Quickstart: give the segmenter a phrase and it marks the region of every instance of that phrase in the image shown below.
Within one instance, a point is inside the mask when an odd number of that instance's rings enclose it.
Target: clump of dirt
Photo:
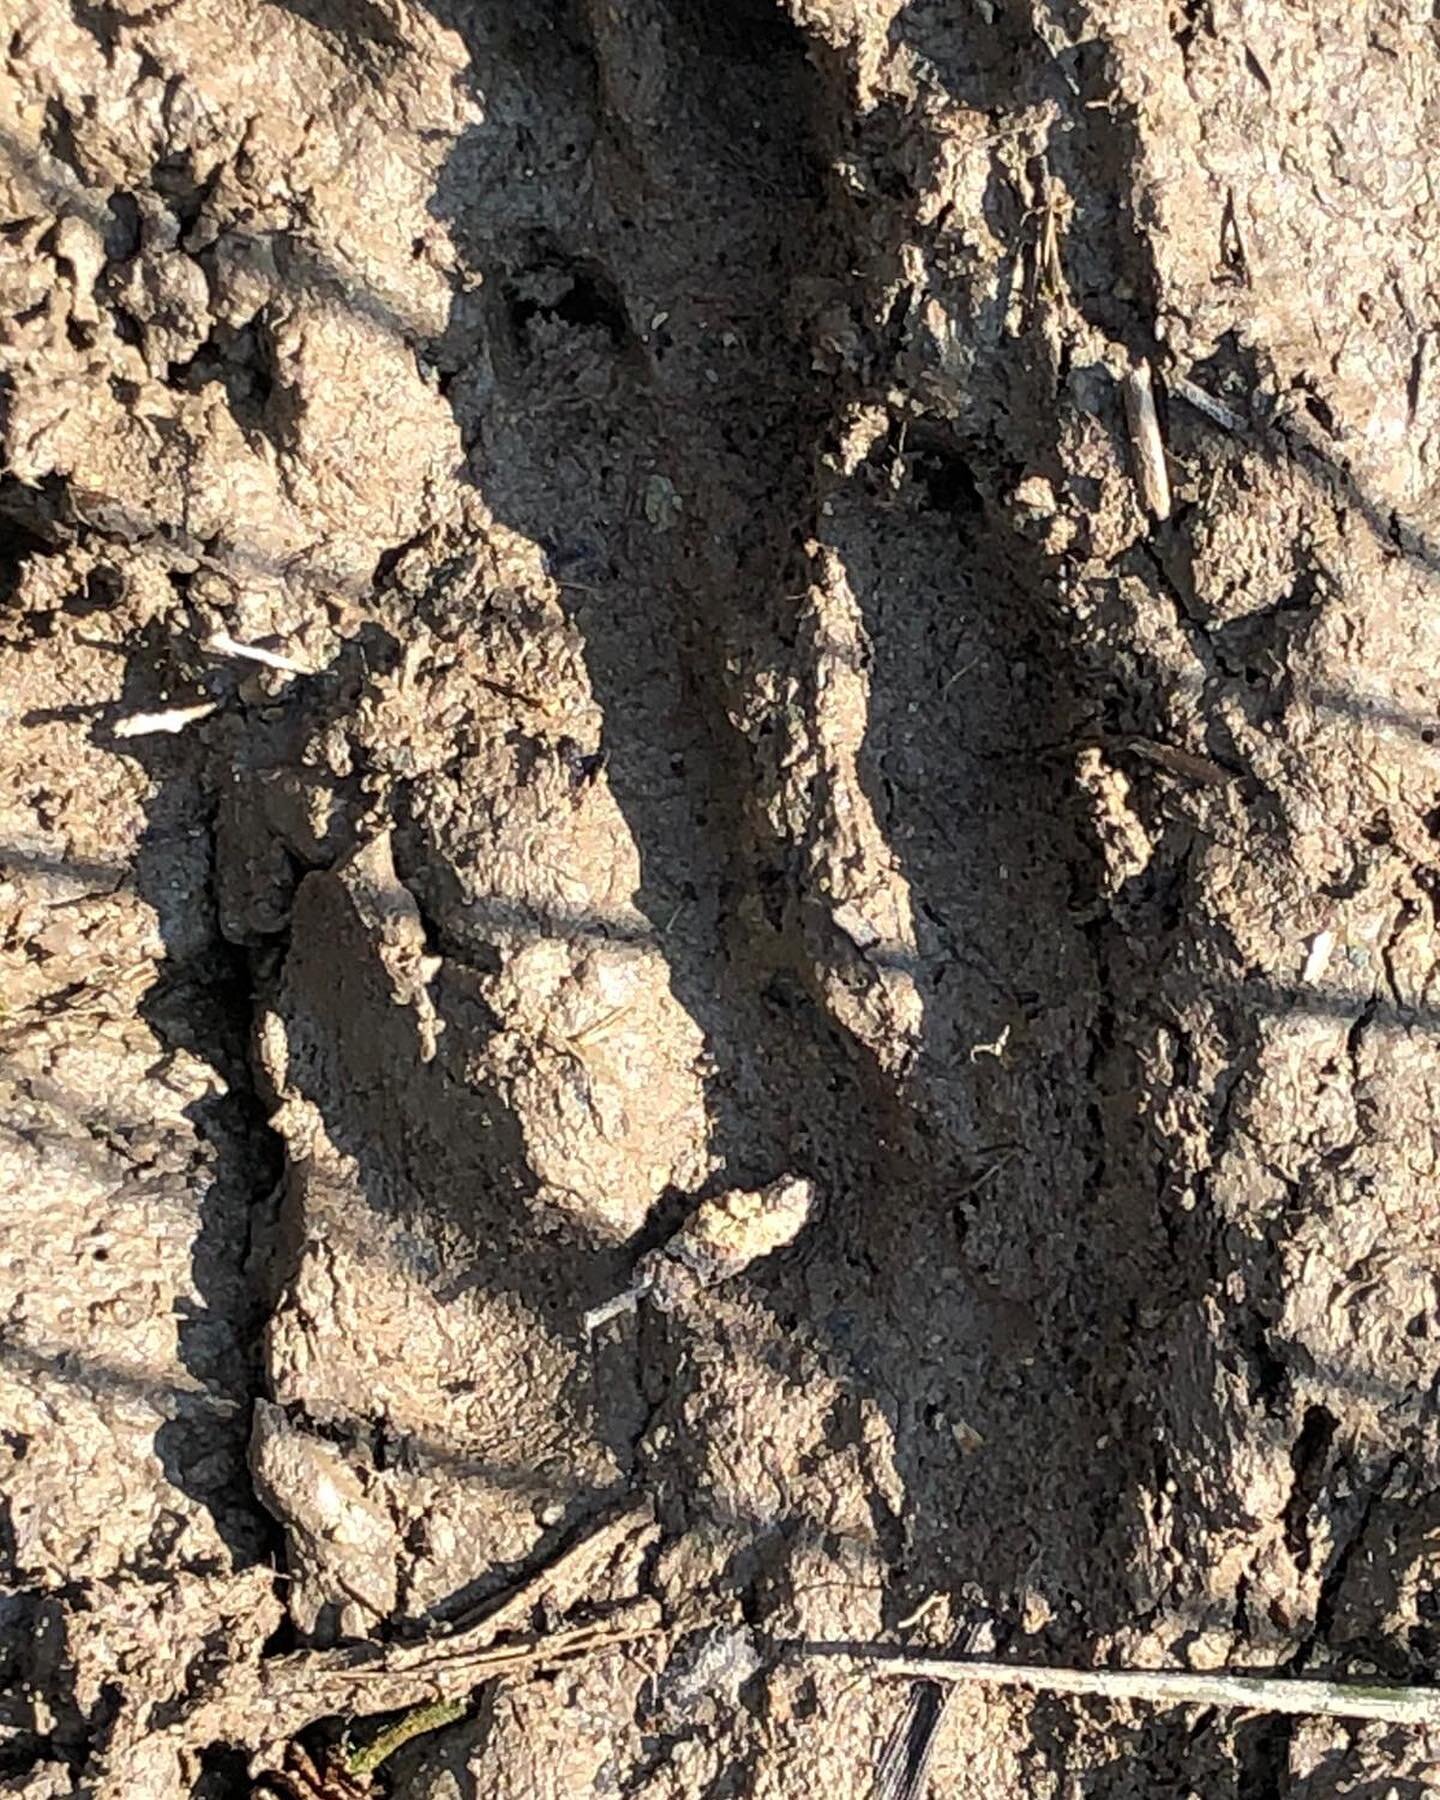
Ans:
[[[1430,1678],[1440,1655],[1440,1306],[1433,1224],[1440,786],[1440,209],[1424,178],[1440,95],[1429,6],[922,0],[545,0],[180,0],[171,6],[21,0],[0,68],[0,910],[4,1268],[0,1784],[13,1793],[241,1794],[267,1725],[214,1697],[284,1653],[434,1634],[533,1575],[619,1500],[645,1499],[654,1523],[588,1595],[660,1604],[664,1632],[483,1688],[471,1713],[385,1762],[396,1795],[863,1793],[906,1692],[793,1644],[948,1644],[979,1603],[1023,1659]],[[1003,1696],[947,1711],[931,1769],[936,1793],[1311,1796],[1434,1786],[1419,1735]],[[794,1243],[717,1284],[585,1329],[708,1196],[808,1181],[815,1213]],[[1172,497],[1138,487],[1121,388],[1132,367],[1153,369]],[[586,1599],[569,1590],[522,1621],[537,1631]]]

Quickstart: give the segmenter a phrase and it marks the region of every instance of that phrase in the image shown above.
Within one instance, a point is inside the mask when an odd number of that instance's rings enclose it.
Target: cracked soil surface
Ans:
[[[245,1795],[267,1721],[204,1700],[287,1651],[428,1633],[524,1580],[617,1502],[643,1498],[650,1521],[560,1606],[640,1600],[664,1612],[660,1635],[484,1688],[468,1714],[387,1761],[378,1787],[406,1799],[864,1795],[905,1689],[783,1645],[861,1639],[939,1650],[977,1606],[1016,1659],[1433,1679],[1440,1670],[1440,935],[1440,24],[1420,0],[6,0],[0,69],[0,1793],[161,1800]],[[992,1694],[950,1707],[934,1751],[933,1795],[1300,1800],[1440,1793],[1440,1754],[1416,1731]],[[816,1184],[817,1213],[792,1245],[678,1305],[583,1328],[698,1199],[795,1173]],[[1137,360],[1153,366],[1174,500],[1165,519],[1140,504],[1119,382]],[[216,633],[298,663],[299,674],[216,651]],[[182,729],[130,735],[136,716],[204,706]]]

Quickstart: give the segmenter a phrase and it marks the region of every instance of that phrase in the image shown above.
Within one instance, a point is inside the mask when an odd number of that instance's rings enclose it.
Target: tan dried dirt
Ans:
[[[657,1521],[595,1591],[662,1603],[663,1637],[484,1691],[471,1716],[395,1756],[382,1776],[402,1796],[861,1796],[904,1690],[776,1650],[789,1638],[944,1645],[976,1605],[1017,1658],[1431,1678],[1440,1660],[1440,1271],[1436,1219],[1440,702],[1440,48],[1431,0],[725,0],[8,0],[0,59],[0,1284],[2,1792],[52,1794],[241,1795],[266,1722],[201,1703],[262,1657],[428,1629],[517,1583],[621,1496],[648,1498]],[[1437,1792],[1434,1756],[1418,1733],[995,1695],[950,1709],[932,1769],[935,1794],[1293,1799]],[[793,1245],[666,1311],[583,1327],[705,1195],[809,1178],[818,1213]],[[1138,498],[1120,388],[1133,364],[1153,365],[1172,499],[1164,520]],[[301,675],[216,653],[217,632],[299,662]],[[205,707],[176,730],[126,736],[136,715]]]

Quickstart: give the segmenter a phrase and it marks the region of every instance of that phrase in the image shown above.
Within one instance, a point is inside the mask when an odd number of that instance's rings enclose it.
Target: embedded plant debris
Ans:
[[[792,1243],[810,1220],[815,1202],[813,1183],[789,1176],[753,1193],[733,1190],[700,1203],[678,1231],[662,1245],[640,1257],[632,1283],[618,1295],[584,1315],[587,1334],[646,1299],[668,1313],[717,1283],[732,1279],[760,1259]]]
[[[851,1651],[852,1659],[892,1676],[944,1685],[985,1685],[1163,1706],[1223,1707],[1255,1712],[1355,1719],[1374,1723],[1432,1728],[1440,1724],[1440,1690],[1432,1686],[1378,1685],[1214,1672],[1066,1668],[946,1658],[913,1658],[878,1650],[869,1656]]]

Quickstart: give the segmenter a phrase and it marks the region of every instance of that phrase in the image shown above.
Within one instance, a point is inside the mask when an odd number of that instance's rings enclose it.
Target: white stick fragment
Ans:
[[[640,1301],[649,1291],[645,1284],[636,1283],[602,1304],[586,1312],[582,1318],[587,1338],[613,1318],[636,1311]]]
[[[177,733],[217,711],[219,702],[208,701],[189,706],[129,715],[116,721],[112,727],[113,735],[119,738],[130,738],[153,734]]]
[[[1302,979],[1308,985],[1313,985],[1323,977],[1328,967],[1335,942],[1335,933],[1326,928],[1317,933],[1312,942],[1303,970]]]
[[[1158,521],[1167,520],[1171,511],[1171,494],[1163,444],[1155,406],[1150,364],[1144,361],[1131,365],[1121,381],[1127,425],[1131,443],[1132,465],[1136,486],[1145,509]]]
[[[1062,1668],[941,1658],[920,1659],[879,1655],[853,1657],[880,1675],[942,1683],[966,1683],[1171,1705],[1215,1706],[1287,1715],[1350,1718],[1400,1725],[1440,1726],[1440,1688],[1351,1684],[1303,1678],[1176,1671],[1142,1671]]]
[[[216,632],[205,641],[205,648],[213,653],[252,661],[274,670],[295,675],[308,675],[314,672],[309,666],[285,655],[241,642],[224,632]]]
[[[673,1310],[696,1293],[740,1273],[753,1262],[792,1242],[812,1215],[816,1197],[812,1182],[788,1175],[757,1191],[733,1190],[702,1202],[668,1242],[640,1258],[631,1287],[584,1315],[586,1334],[648,1298],[663,1311]]]
[[[1168,380],[1167,385],[1170,391],[1187,402],[1191,407],[1224,429],[1233,433],[1244,433],[1248,427],[1248,421],[1241,415],[1213,396],[1205,389],[1184,377],[1173,377]]]

